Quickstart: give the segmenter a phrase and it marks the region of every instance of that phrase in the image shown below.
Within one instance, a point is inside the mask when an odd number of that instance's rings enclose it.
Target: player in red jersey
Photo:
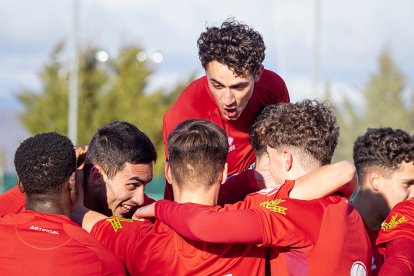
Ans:
[[[262,242],[266,246],[272,246],[270,259],[272,275],[370,275],[371,250],[369,240],[362,219],[356,210],[345,199],[335,195],[307,202],[287,198],[296,194],[292,190],[294,183],[286,179],[294,179],[330,162],[337,143],[339,132],[333,112],[325,105],[315,101],[306,100],[295,104],[282,104],[266,107],[264,111],[265,116],[259,116],[258,121],[264,120],[261,137],[261,143],[266,145],[270,160],[270,170],[278,183],[284,183],[280,189],[268,189],[248,196],[244,202],[231,206],[226,205],[223,209],[210,211],[166,201],[160,201],[155,204],[157,217],[184,236],[188,238],[213,242]],[[251,210],[241,210],[225,211],[231,209],[247,208],[258,207]]]
[[[83,171],[85,184],[85,205],[89,208],[109,216],[114,215],[126,217],[130,217],[138,206],[145,205],[154,201],[145,195],[144,186],[152,180],[152,175],[153,163],[157,160],[157,155],[154,147],[147,135],[139,130],[136,126],[124,121],[117,121],[104,126],[97,130],[89,144]],[[0,214],[15,213],[24,207],[24,201],[25,197],[18,191],[16,187],[0,196]]]
[[[177,275],[219,275],[228,274],[239,275],[243,274],[256,275],[264,275],[265,250],[253,244],[248,245],[236,244],[211,244],[184,239],[177,234],[160,221],[156,221],[154,225],[146,221],[133,221],[113,217],[106,220],[100,221],[93,227],[91,233],[123,259],[129,272],[133,275],[141,274],[146,275],[158,274]],[[217,209],[216,205],[218,194],[221,184],[226,177],[226,161],[228,150],[228,146],[224,131],[212,122],[205,120],[190,120],[182,123],[170,134],[168,146],[170,159],[166,166],[166,177],[172,183],[175,200],[182,203],[189,207],[198,206],[204,210],[212,211]],[[83,221],[83,226],[89,229],[100,217],[95,217],[93,221],[88,213]],[[352,173],[348,173],[347,178],[339,181],[349,181],[352,177]],[[347,166],[339,165],[341,169],[336,171],[347,170]],[[313,176],[318,179],[323,177]]]
[[[249,130],[260,109],[267,105],[282,102],[289,102],[290,98],[285,84],[282,78],[272,71],[264,69],[262,63],[265,57],[265,47],[262,37],[259,33],[248,26],[229,18],[220,27],[209,27],[200,36],[197,42],[199,51],[199,57],[206,74],[202,77],[192,82],[181,94],[176,101],[165,114],[163,120],[163,132],[165,153],[168,161],[167,150],[167,138],[170,132],[181,122],[187,119],[194,119],[198,118],[212,121],[225,130],[229,142],[228,171],[230,177],[254,166],[255,160],[255,155],[249,141]],[[165,194],[166,199],[173,199],[171,185],[166,185]]]
[[[15,156],[15,165],[18,176],[18,187],[27,194],[25,210],[17,214],[4,215],[0,219],[0,242],[2,250],[0,250],[0,266],[2,275],[72,275],[76,273],[80,275],[126,275],[121,260],[105,248],[84,230],[69,219],[70,214],[77,197],[77,189],[75,185],[76,156],[73,146],[68,138],[56,133],[43,133],[24,140],[17,150]]]
[[[414,274],[414,199],[411,198],[396,205],[392,210],[383,224],[379,233],[377,241],[378,247],[381,253],[385,254],[385,261],[380,271],[380,275],[406,276]]]
[[[410,196],[410,191],[409,187],[414,183],[414,139],[406,132],[398,129],[386,128],[371,128],[364,134],[356,139],[354,146],[353,158],[356,167],[359,180],[359,185],[356,196],[353,200],[352,205],[358,210],[364,221],[371,240],[373,251],[372,270],[374,275],[378,275],[381,266],[383,262],[383,257],[378,251],[375,242],[382,223],[385,219],[393,207],[398,203],[406,199]]]

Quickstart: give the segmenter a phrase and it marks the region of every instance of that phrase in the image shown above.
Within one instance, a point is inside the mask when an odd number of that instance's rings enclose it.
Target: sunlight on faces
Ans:
[[[260,77],[262,70],[254,75],[250,74],[246,74],[246,76],[236,76],[228,66],[213,60],[207,65],[206,74],[208,81],[209,88],[224,118],[228,120],[234,120],[238,119],[248,103],[253,93],[254,84]]]
[[[397,204],[405,200],[410,197],[414,197],[412,193],[414,192],[413,186],[414,182],[414,164],[412,163],[402,162],[399,168],[393,172],[386,176],[382,178],[383,183],[380,187],[380,192],[382,193],[386,200],[390,209],[391,209]]]
[[[114,176],[110,180],[105,174],[103,177],[106,187],[106,194],[108,207],[112,212],[113,215],[120,216],[126,216],[129,212],[133,212],[136,208],[144,203],[144,191],[145,185],[151,181],[153,176],[153,162],[145,164],[136,164],[126,163],[124,167]]]

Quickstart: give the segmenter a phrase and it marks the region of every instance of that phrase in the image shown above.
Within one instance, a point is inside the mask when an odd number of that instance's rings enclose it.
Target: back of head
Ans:
[[[245,24],[240,23],[231,18],[224,21],[220,27],[207,27],[206,31],[201,34],[197,42],[199,50],[199,58],[205,70],[209,62],[216,61],[226,65],[238,76],[243,76],[247,73],[253,73],[260,67],[265,57],[265,46],[261,34]]]
[[[207,120],[200,120],[187,120],[179,124],[176,128],[168,137],[168,160],[171,170],[172,176],[180,187],[188,190],[193,191],[199,188],[207,188],[214,183],[222,172],[227,158],[228,150],[228,144],[224,130],[215,124]]]
[[[294,147],[297,152],[301,154],[301,158],[302,163],[311,162],[318,162],[318,165],[325,165],[330,163],[338,141],[339,133],[339,128],[333,111],[327,103],[307,99],[303,101],[295,103],[283,103],[276,105],[271,105],[264,108],[252,126],[250,134],[252,146],[256,152],[260,152],[264,151],[267,145],[276,149],[286,146]]]
[[[34,195],[47,195],[53,197],[59,193],[61,188],[67,181],[76,168],[76,159],[74,147],[71,141],[66,137],[54,132],[50,132],[36,135],[23,141],[16,151],[14,161],[17,174],[27,196],[29,198]]]
[[[157,154],[154,146],[149,137],[135,126],[125,121],[116,121],[104,126],[97,131],[89,144],[85,159],[85,175],[88,175],[92,166],[99,165],[109,178],[113,177],[120,170],[125,166],[125,163],[138,164],[145,164],[155,162],[157,158]]]
[[[381,169],[385,173],[390,173],[395,170],[398,169],[402,162],[414,162],[414,139],[406,132],[400,129],[384,128],[369,128],[366,133],[358,137],[354,143],[353,154],[354,163],[357,169],[357,173],[359,178],[359,183],[363,183],[368,169],[373,167]]]

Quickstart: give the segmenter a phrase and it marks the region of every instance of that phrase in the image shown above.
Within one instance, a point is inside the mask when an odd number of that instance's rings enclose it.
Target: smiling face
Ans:
[[[136,208],[144,203],[144,191],[145,185],[151,181],[153,176],[153,162],[145,164],[134,164],[128,163],[110,179],[105,175],[103,173],[103,178],[106,188],[106,196],[108,209],[112,210],[112,215],[117,216],[126,217],[130,212],[134,212]]]
[[[213,60],[207,65],[206,72],[209,88],[220,109],[220,111],[224,118],[228,120],[234,120],[238,119],[248,103],[253,93],[254,83],[259,80],[263,69],[260,67],[254,75],[248,73],[244,76],[236,76],[232,70],[228,66]]]

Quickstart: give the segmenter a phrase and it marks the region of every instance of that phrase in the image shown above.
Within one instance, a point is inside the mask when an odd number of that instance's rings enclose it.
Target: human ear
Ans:
[[[374,172],[369,172],[367,176],[369,186],[374,190],[374,191],[379,192],[379,191],[381,187],[381,178],[382,178],[381,174]]]
[[[169,162],[167,161],[165,165],[164,172],[165,170],[165,175],[166,179],[169,184],[172,184],[173,180],[173,177],[171,171],[171,167],[169,166]]]
[[[21,193],[25,193],[23,185],[18,176],[17,179],[17,185]]]
[[[291,169],[293,165],[293,156],[291,152],[289,150],[285,149],[283,151],[284,163],[284,167],[286,171],[292,170]]]
[[[89,179],[89,183],[96,187],[98,187],[104,185],[103,177],[103,173],[101,171],[97,166],[93,166],[90,171],[88,179]]]
[[[255,71],[254,78],[254,82],[260,81],[259,80],[263,72],[264,68],[265,67],[261,64],[257,70]]]
[[[223,169],[222,173],[222,177],[221,184],[224,184],[227,180],[228,165],[227,162],[226,162]]]

